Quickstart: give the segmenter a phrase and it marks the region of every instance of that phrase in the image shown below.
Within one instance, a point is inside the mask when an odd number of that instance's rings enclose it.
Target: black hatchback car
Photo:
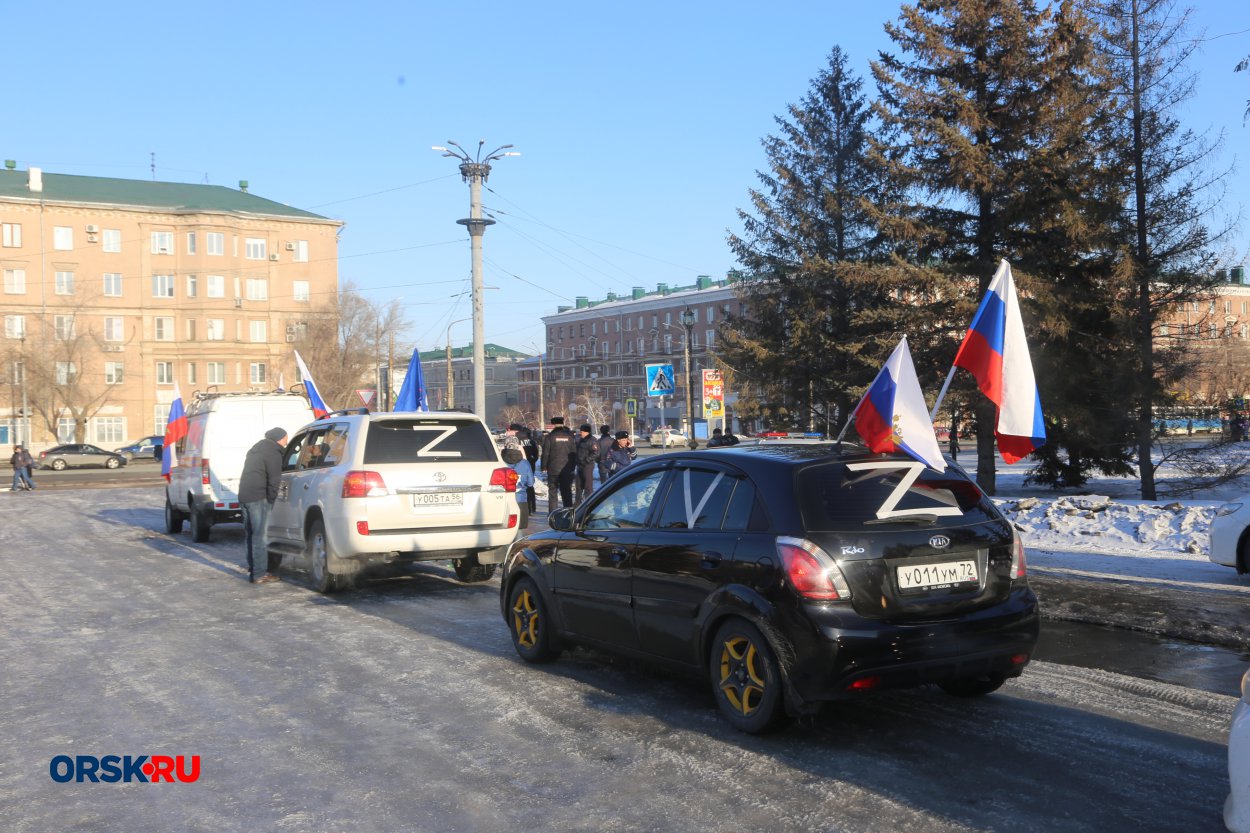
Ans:
[[[551,661],[569,644],[585,644],[708,676],[719,709],[735,727],[748,732],[766,731],[786,715],[812,713],[825,703],[883,689],[935,683],[956,696],[986,695],[1023,671],[1038,639],[1038,601],[1026,581],[1023,544],[1011,525],[962,469],[950,464],[941,474],[903,456],[878,455],[848,444],[741,447],[669,454],[633,464],[577,508],[556,511],[550,529],[519,540],[510,549],[501,586],[501,609],[519,656],[530,662]]]

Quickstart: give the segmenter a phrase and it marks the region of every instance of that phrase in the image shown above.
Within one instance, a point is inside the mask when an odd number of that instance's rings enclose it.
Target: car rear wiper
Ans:
[[[931,525],[937,522],[937,515],[925,513],[926,514],[910,514],[891,517],[871,519],[864,521],[864,525],[877,525],[891,523],[896,523],[922,525]]]

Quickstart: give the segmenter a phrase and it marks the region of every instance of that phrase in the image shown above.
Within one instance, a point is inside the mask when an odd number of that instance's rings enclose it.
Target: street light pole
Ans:
[[[504,145],[483,156],[482,151],[484,140],[480,140],[475,156],[471,157],[462,147],[453,141],[447,141],[451,148],[436,145],[432,149],[460,160],[459,168],[463,178],[470,186],[470,217],[456,222],[467,227],[471,237],[473,331],[474,410],[481,419],[486,419],[483,286],[482,281],[482,237],[487,226],[496,223],[493,219],[483,218],[481,208],[481,186],[488,178],[491,168],[490,162],[509,156],[520,156],[518,152],[504,152],[513,145]]]
[[[452,347],[450,332],[453,325],[459,323],[470,320],[472,318],[464,318],[450,322],[447,328],[446,335],[446,375],[447,391],[446,410],[453,410],[455,403],[452,364],[452,355],[451,351]]]
[[[694,321],[693,311],[688,307],[681,314],[680,319],[685,329],[686,333],[684,348],[685,356],[685,363],[687,403],[687,437],[689,441],[694,441],[694,408],[693,385],[691,362],[691,338]]]

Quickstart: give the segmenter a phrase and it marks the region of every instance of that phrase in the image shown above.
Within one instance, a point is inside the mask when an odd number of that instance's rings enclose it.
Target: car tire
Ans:
[[[106,469],[116,469],[120,467],[121,463],[120,459],[115,457],[111,457],[106,460],[105,465]]]
[[[49,467],[55,471],[63,471],[67,466],[66,461],[58,458],[52,461]]]
[[[210,540],[212,523],[211,516],[211,509],[206,511],[192,503],[189,512],[189,525],[191,538],[194,543],[205,543]]]
[[[186,518],[185,514],[176,510],[167,495],[164,516],[166,534],[178,534],[182,532],[183,523]]]
[[[477,583],[489,580],[494,574],[497,565],[493,564],[484,565],[480,563],[476,553],[452,561],[453,568],[459,580],[466,583]]]
[[[531,663],[546,663],[557,659],[562,652],[553,642],[549,615],[545,602],[533,581],[527,577],[520,577],[513,586],[508,598],[509,629],[515,651],[525,661]]]
[[[1235,566],[1238,574],[1241,575],[1250,572],[1250,534],[1243,534],[1242,540],[1239,542],[1237,557]]]
[[[708,659],[709,675],[715,699],[722,714],[739,731],[751,734],[759,734],[778,727],[784,716],[781,671],[771,647],[757,627],[742,619],[734,618],[724,623],[716,632]]]
[[[332,568],[332,564],[336,559],[331,551],[323,520],[317,519],[310,524],[306,540],[306,550],[313,587],[318,593],[329,594],[340,588],[340,577]]]
[[[993,674],[985,674],[979,676],[947,681],[939,684],[940,688],[949,695],[961,697],[978,697],[992,693],[1002,686],[1006,681],[1006,677]]]

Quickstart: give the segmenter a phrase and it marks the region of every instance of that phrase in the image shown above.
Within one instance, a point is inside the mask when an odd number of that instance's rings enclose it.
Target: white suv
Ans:
[[[367,566],[402,561],[452,560],[458,577],[464,581],[487,581],[518,533],[517,474],[503,463],[483,422],[473,414],[450,412],[378,413],[342,412],[317,420],[294,435],[286,448],[278,497],[269,515],[268,536],[270,549],[281,555],[306,555],[314,586],[322,593],[347,586]]]

